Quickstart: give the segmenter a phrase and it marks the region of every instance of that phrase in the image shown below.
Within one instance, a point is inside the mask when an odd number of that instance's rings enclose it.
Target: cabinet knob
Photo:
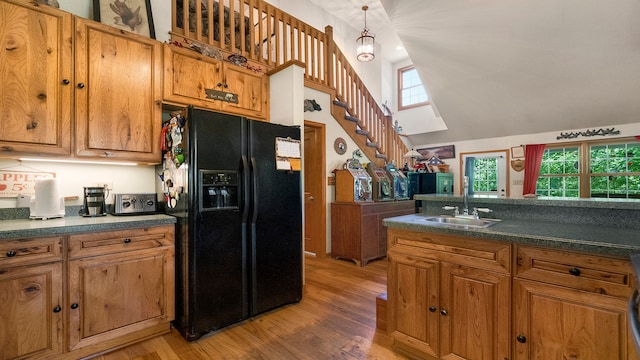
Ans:
[[[9,257],[13,257],[17,255],[16,251],[10,250],[11,251],[7,251],[6,256]]]
[[[582,273],[581,272],[580,269],[574,267],[570,269],[569,268],[569,272],[571,275],[578,276]]]
[[[228,84],[225,83],[223,86],[224,88],[228,88]]]
[[[445,309],[441,309],[440,312],[441,315],[443,316],[447,316],[448,314],[448,313]]]
[[[66,79],[63,79],[62,82],[62,84],[66,85],[70,84],[70,80]]]
[[[521,343],[526,343],[526,337],[522,335],[518,335],[516,338],[517,341]]]
[[[72,309],[76,309],[80,306],[76,303],[74,303],[70,305],[70,308]]]
[[[125,238],[124,241],[124,243],[130,243],[131,241],[131,239],[129,238]]]
[[[218,87],[222,87],[222,83],[217,83],[216,87],[217,86]]]
[[[56,306],[53,310],[54,313],[58,313],[62,310],[60,306],[58,306],[60,305]]]
[[[429,306],[429,311],[432,312],[436,312],[437,308],[436,310],[436,307],[432,306],[430,308]]]
[[[85,86],[85,84],[83,83],[78,83],[77,86],[79,89],[83,89]]]

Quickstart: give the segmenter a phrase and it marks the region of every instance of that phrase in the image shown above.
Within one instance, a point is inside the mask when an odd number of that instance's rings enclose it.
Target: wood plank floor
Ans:
[[[376,296],[386,291],[386,259],[375,261],[362,268],[350,262],[327,258],[319,259],[308,255],[305,259],[306,287],[302,301],[207,335],[194,342],[186,342],[175,329],[170,333],[95,358],[102,360],[166,360],[259,359],[407,359],[391,350],[391,338],[376,329]]]

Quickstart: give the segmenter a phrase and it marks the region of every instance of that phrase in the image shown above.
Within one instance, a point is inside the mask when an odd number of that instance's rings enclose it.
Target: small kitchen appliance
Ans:
[[[408,181],[404,174],[396,168],[394,164],[390,163],[385,166],[387,173],[393,181],[393,198],[396,200],[405,200],[409,199],[409,190]]]
[[[336,184],[336,202],[357,202],[372,201],[372,182],[371,178],[358,159],[349,159],[343,166],[343,170],[339,170],[335,172]]]
[[[392,187],[392,183],[387,175],[386,170],[383,168],[377,167],[375,163],[371,162],[366,165],[367,171],[371,177],[372,181],[372,186],[373,190],[372,193],[373,201],[393,201]]]
[[[156,193],[139,193],[137,194],[114,194],[113,215],[133,215],[152,214],[157,211]]]
[[[91,217],[104,216],[107,214],[106,209],[106,205],[105,200],[108,195],[108,190],[104,187],[84,187],[83,206],[80,212],[82,216],[87,217]]]

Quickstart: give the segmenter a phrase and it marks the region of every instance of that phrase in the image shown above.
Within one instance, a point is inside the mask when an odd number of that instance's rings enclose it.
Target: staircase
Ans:
[[[380,167],[392,161],[398,166],[403,165],[403,156],[408,150],[392,126],[393,120],[391,116],[384,113],[333,40],[333,28],[326,26],[324,33],[261,0],[189,0],[189,10],[184,12],[184,3],[188,0],[172,0],[172,40],[181,42],[185,39],[202,43],[220,49],[225,59],[229,55],[239,54],[247,58],[250,65],[271,70],[292,61],[303,63],[305,68],[305,84],[313,84],[313,88],[329,93],[332,99],[331,114],[369,159]]]

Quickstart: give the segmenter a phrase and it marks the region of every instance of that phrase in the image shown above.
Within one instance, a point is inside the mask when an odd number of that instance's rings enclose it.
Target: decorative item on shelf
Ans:
[[[361,151],[359,150],[361,149],[357,149],[352,152],[352,159],[356,159],[356,155],[357,157],[361,157],[363,156]]]
[[[411,150],[404,154],[403,158],[407,159],[411,159],[411,166],[412,168],[415,164],[417,158],[418,159],[422,158],[422,155],[413,149],[411,149]]]
[[[314,111],[321,111],[322,109],[319,104],[318,105],[314,98],[313,100],[305,99],[304,102],[304,109],[305,113],[307,111],[313,112]]]
[[[587,137],[596,136],[619,135],[620,131],[613,128],[609,128],[605,129],[601,128],[598,130],[587,130],[582,132],[578,132],[560,133],[560,136],[557,136],[557,140],[562,139],[571,139],[576,138],[579,136],[583,136]]]
[[[432,171],[430,172],[436,172],[436,168],[438,172],[447,173],[449,168],[449,165],[436,156],[432,156],[427,162],[427,164]]]
[[[94,17],[96,21],[124,30],[155,39],[155,33],[152,13],[151,8],[150,0],[129,0],[125,1],[115,0],[93,0],[94,12]]]
[[[228,61],[233,64],[236,65],[243,67],[246,67],[247,65],[247,58],[243,56],[240,54],[233,54],[228,56]]]
[[[364,27],[361,33],[360,37],[358,37],[356,41],[357,47],[357,59],[362,62],[368,62],[374,60],[375,56],[374,54],[375,42],[375,34],[369,32],[366,23],[366,12],[369,8],[366,5],[361,8],[364,12]]]
[[[343,138],[339,137],[335,139],[334,144],[334,149],[337,154],[342,155],[346,153],[347,147],[346,141]]]
[[[208,57],[217,59],[218,60],[222,60],[223,58],[222,53],[217,49],[210,45],[206,44],[196,41],[192,41],[189,45],[190,48]]]
[[[393,129],[395,132],[399,134],[402,133],[403,129],[399,124],[397,119],[394,122]]]
[[[56,0],[39,0],[35,1],[39,4],[42,4],[50,6],[56,8],[60,8],[59,2]]]

